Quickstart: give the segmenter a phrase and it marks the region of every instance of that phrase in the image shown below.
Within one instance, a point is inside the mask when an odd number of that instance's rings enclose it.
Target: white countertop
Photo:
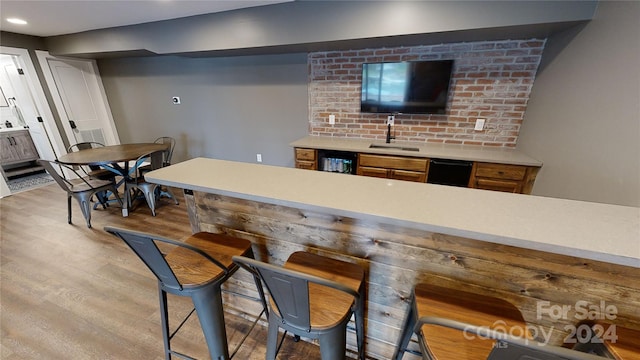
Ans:
[[[369,153],[418,157],[451,159],[531,166],[542,166],[542,162],[512,148],[446,144],[438,143],[412,142],[398,142],[392,141],[389,145],[380,140],[308,136],[290,143],[290,146],[295,147]],[[368,147],[372,144],[387,146],[417,147],[418,151],[410,151],[390,148],[378,149]]]
[[[3,127],[1,128],[0,129],[0,133],[7,132],[15,131],[19,131],[28,130],[28,128],[24,127],[13,127],[9,128]]]
[[[145,174],[147,181],[175,187],[213,193],[262,202],[324,212],[335,215],[375,221],[502,244],[584,258],[640,268],[640,208],[534,196],[368,177],[202,158],[196,158]]]

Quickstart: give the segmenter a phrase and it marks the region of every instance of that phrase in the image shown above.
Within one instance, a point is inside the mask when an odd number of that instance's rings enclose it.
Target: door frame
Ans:
[[[120,144],[120,141],[103,84],[98,69],[96,60],[90,59],[67,57],[62,57],[51,55],[48,51],[36,50],[35,52],[47,85],[48,87],[63,129],[70,144],[74,142],[74,138],[67,136],[73,133],[65,109],[64,105],[56,84],[48,62],[49,59],[60,61],[72,61],[88,63],[91,67],[92,74],[90,74],[98,89],[100,96],[95,105],[96,111],[100,111],[99,117],[104,119],[103,130],[105,134],[106,145],[113,145]],[[114,142],[107,141],[110,137]]]

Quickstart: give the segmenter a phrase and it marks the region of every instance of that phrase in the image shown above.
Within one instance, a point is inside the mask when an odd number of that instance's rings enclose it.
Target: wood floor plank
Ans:
[[[67,224],[66,194],[55,184],[0,198],[0,322],[1,330],[0,359],[164,359],[157,294],[157,282],[151,273],[123,242],[102,229],[106,225],[150,232],[182,241],[192,233],[183,197],[178,189],[173,190],[181,202],[178,206],[163,198],[157,208],[157,216],[153,218],[145,203],[135,207],[127,218],[121,217],[121,209],[117,206],[92,210],[92,228],[87,228],[77,203],[73,201],[73,224]],[[192,317],[173,341],[174,348],[202,359],[209,357],[197,317]],[[266,329],[258,324],[233,358],[240,360],[264,359],[266,344]],[[277,359],[320,359],[319,350],[315,344],[303,341],[296,343],[288,336]],[[234,349],[249,328],[251,323],[232,312],[225,314],[230,350]],[[179,318],[191,310],[190,300],[169,295],[170,324],[176,325]],[[234,309],[234,296],[225,296],[225,308]],[[239,300],[236,307],[243,308],[243,303]],[[247,277],[239,271],[238,276]]]

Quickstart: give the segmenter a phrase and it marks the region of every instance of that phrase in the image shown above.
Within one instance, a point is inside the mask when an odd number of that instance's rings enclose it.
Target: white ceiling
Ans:
[[[80,32],[90,30],[143,23],[244,8],[288,2],[294,0],[0,0],[0,30],[22,34],[46,37]],[[28,25],[17,25],[7,22],[7,18],[15,17],[27,21]]]

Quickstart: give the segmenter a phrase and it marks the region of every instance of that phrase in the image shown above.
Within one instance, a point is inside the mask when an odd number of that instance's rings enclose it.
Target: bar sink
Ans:
[[[419,151],[419,148],[415,147],[409,147],[394,145],[374,144],[370,144],[369,148],[380,149],[390,149],[408,151]]]

